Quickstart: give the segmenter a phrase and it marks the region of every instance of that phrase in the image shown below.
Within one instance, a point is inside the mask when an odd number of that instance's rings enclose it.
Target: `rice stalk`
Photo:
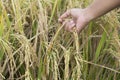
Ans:
[[[79,42],[79,38],[77,32],[77,31],[74,27],[74,32],[73,33],[76,47],[76,55],[75,53],[76,66],[77,71],[76,74],[77,77],[76,80],[83,80],[81,79],[82,73],[81,72],[83,64],[80,62],[79,63],[79,58],[82,59],[82,57],[79,50],[80,49]]]
[[[60,44],[61,47],[64,51],[64,55],[65,61],[64,59],[65,67],[64,76],[64,80],[69,80],[70,79],[69,76],[69,67],[70,55],[70,49],[68,50],[64,49],[66,48],[64,47],[61,45]]]

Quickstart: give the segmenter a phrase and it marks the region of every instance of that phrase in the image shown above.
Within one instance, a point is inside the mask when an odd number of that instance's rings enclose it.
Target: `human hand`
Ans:
[[[81,32],[90,21],[91,20],[89,16],[86,16],[90,13],[87,14],[87,11],[85,9],[81,9],[75,8],[67,11],[59,17],[58,21],[62,23],[63,24],[65,24],[65,27],[64,25],[65,30],[72,32],[74,27],[75,27],[78,33]],[[68,18],[71,17],[71,19],[66,21],[64,20]]]

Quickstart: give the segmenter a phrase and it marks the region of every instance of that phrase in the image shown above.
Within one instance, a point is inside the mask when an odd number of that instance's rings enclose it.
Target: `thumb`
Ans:
[[[59,22],[63,22],[65,18],[69,17],[71,15],[71,11],[69,10],[68,10],[60,16],[58,20]]]

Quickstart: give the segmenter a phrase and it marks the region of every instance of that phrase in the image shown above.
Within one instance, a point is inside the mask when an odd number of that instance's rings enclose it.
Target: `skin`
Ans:
[[[65,30],[72,32],[72,31],[75,26],[78,33],[82,31],[85,27],[86,26],[87,26],[90,21],[95,19],[103,15],[116,8],[120,6],[120,0],[94,0],[91,5],[90,4],[87,8],[83,9],[75,8],[68,10],[59,17],[58,21],[62,23],[63,24],[65,24],[64,29],[65,27]],[[66,19],[70,17],[72,17],[69,21],[67,20],[66,22],[65,18]]]

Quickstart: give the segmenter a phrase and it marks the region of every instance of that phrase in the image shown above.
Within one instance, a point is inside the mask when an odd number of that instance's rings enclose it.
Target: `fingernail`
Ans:
[[[74,27],[75,25],[75,23],[72,23],[74,24],[70,25]]]
[[[60,19],[57,20],[60,22],[62,22],[62,20]]]
[[[71,19],[70,23],[74,23],[73,19],[72,21]]]

